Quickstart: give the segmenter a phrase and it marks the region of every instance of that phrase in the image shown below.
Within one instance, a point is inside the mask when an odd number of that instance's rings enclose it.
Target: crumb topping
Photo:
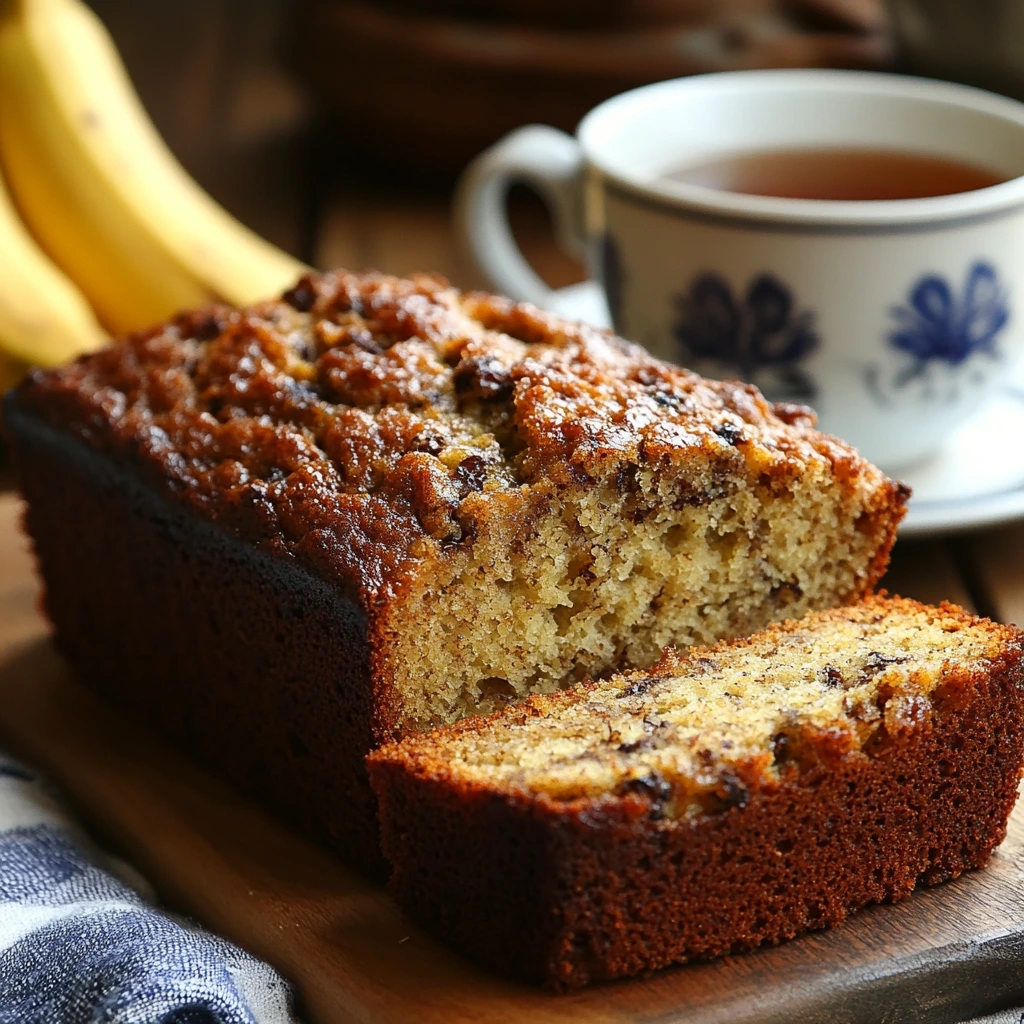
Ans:
[[[845,445],[816,431],[808,409],[768,404],[751,385],[711,382],[662,362],[605,332],[493,296],[459,292],[437,276],[398,277],[340,272],[305,277],[280,299],[242,310],[217,307],[185,314],[62,368],[34,374],[21,388],[20,401],[73,430],[89,444],[131,460],[152,485],[180,496],[214,519],[252,539],[347,579],[370,599],[387,598],[400,583],[402,562],[470,542],[492,520],[521,514],[554,490],[601,479],[627,486],[636,471],[699,458],[780,486],[811,465],[828,470],[843,487],[863,492],[866,512],[893,500],[883,476]]]

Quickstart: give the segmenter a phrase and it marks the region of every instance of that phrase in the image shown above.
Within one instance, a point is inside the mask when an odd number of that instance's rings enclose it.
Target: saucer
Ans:
[[[1024,372],[1009,377],[1005,390],[953,433],[940,452],[926,462],[894,474],[910,486],[913,492],[907,515],[899,530],[902,537],[934,536],[987,527],[1024,518],[1024,447],[1019,440],[1024,437]],[[599,286],[593,280],[554,291],[549,308],[567,318],[581,320],[602,327],[611,327],[607,306]]]

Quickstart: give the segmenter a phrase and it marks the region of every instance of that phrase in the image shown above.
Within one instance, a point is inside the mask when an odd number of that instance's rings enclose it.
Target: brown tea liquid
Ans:
[[[663,180],[758,196],[824,200],[894,200],[941,196],[977,190],[1008,180],[1007,176],[982,167],[940,156],[898,151],[851,148],[800,148],[736,154],[704,162],[684,164],[661,175]]]

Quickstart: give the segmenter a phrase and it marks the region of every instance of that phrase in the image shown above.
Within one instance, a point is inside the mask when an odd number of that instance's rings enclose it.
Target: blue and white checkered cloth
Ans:
[[[50,791],[35,774],[0,753],[0,1024],[293,1024],[288,986],[272,969],[232,945],[181,920],[154,909],[147,885],[122,865],[100,852],[74,825]]]

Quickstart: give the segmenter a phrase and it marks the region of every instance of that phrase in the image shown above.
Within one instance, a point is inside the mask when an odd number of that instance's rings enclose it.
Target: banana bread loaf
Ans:
[[[1024,756],[1023,634],[946,605],[936,608],[879,596],[852,608],[813,614],[742,640],[667,655],[656,667],[527,701],[507,710],[389,744],[369,756],[371,780],[379,798],[384,850],[394,865],[393,887],[409,914],[474,959],[494,969],[560,989],[789,939],[802,931],[834,925],[863,904],[905,897],[918,883],[937,884],[983,864],[1004,836]]]
[[[653,664],[663,647],[741,634],[787,616],[860,598],[884,571],[906,493],[839,441],[816,432],[807,409],[771,406],[749,385],[706,382],[607,334],[491,296],[458,293],[438,278],[339,273],[307,277],[281,299],[241,311],[220,307],[188,314],[54,371],[34,374],[5,402],[3,420],[17,463],[57,641],[85,678],[118,700],[141,709],[206,760],[334,840],[362,864],[377,857],[376,824],[363,756],[381,741],[621,666]]]

